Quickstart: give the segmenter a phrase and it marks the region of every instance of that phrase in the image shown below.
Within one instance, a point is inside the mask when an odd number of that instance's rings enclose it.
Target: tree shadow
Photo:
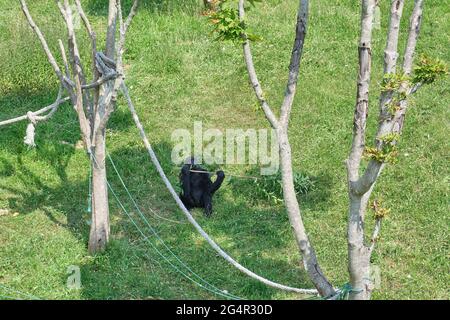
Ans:
[[[57,184],[44,182],[41,175],[35,173],[23,162],[23,155],[17,155],[17,161],[15,166],[4,159],[1,161],[8,163],[8,167],[15,167],[14,174],[16,179],[27,188],[12,187],[0,183],[0,188],[15,195],[8,199],[8,207],[15,212],[19,212],[22,214],[29,214],[37,210],[42,210],[48,218],[58,226],[65,227],[69,229],[78,235],[82,235],[82,241],[87,241],[87,233],[83,231],[83,216],[77,208],[81,208],[86,205],[86,199],[77,198],[72,195],[77,194],[85,194],[88,185],[88,181],[81,181],[75,182],[68,179],[65,170],[73,152],[69,152],[71,148],[66,148],[65,153],[58,153],[50,160],[47,159],[56,172],[59,180]],[[55,212],[61,213],[66,216],[66,222],[62,222],[55,216]],[[50,153],[46,154],[50,157]]]
[[[110,191],[110,207],[112,226],[112,241],[105,252],[83,262],[81,269],[83,287],[79,293],[83,299],[191,299],[195,297],[210,299],[221,297],[206,291],[183,276],[170,265],[175,265],[189,275],[194,271],[207,281],[240,296],[256,299],[269,299],[278,297],[279,292],[251,279],[223,261],[198,234],[186,220],[161,181],[144,148],[129,145],[110,151],[115,164],[145,220],[134,206],[109,162],[108,165],[108,179],[116,195],[131,217],[127,217]],[[215,208],[212,218],[206,218],[200,209],[191,212],[208,233],[228,252],[238,261],[255,272],[273,280],[288,284],[297,284],[302,287],[311,285],[305,272],[301,270],[297,253],[294,258],[284,256],[292,247],[293,238],[285,236],[291,232],[286,216],[267,208],[253,207],[237,195],[245,190],[235,190],[225,184],[215,197]],[[49,143],[44,145],[32,155],[51,167],[58,177],[49,182],[43,174],[35,172],[24,159],[25,155],[18,153],[15,164],[8,159],[1,159],[3,169],[0,174],[9,175],[14,171],[15,176],[27,189],[0,184],[0,188],[16,195],[8,201],[10,209],[23,213],[29,213],[39,209],[43,211],[50,221],[61,227],[66,228],[87,247],[89,231],[87,208],[87,175],[80,179],[68,178],[67,170],[72,156],[80,157],[81,151],[66,145],[53,145]],[[153,146],[171,182],[177,187],[179,168],[171,162],[171,143],[162,142]],[[184,269],[171,252],[190,267],[191,271]],[[88,170],[88,158],[84,166],[80,161],[79,170]],[[156,252],[154,248],[160,249],[165,258]],[[61,219],[60,214],[65,215],[67,219]],[[62,284],[68,279],[63,277]],[[292,299],[298,295],[290,295]]]
[[[278,292],[247,277],[223,261],[198,234],[190,224],[186,223],[185,219],[161,181],[156,171],[151,164],[145,149],[133,147],[124,147],[112,152],[111,156],[137,204],[163,240],[166,245],[197,272],[209,279],[214,278],[219,287],[226,287],[237,293],[263,299],[274,298]],[[301,270],[297,254],[295,264],[276,254],[293,243],[293,238],[284,235],[291,232],[286,216],[274,213],[272,209],[252,208],[242,201],[234,201],[232,194],[234,190],[219,190],[215,197],[215,209],[212,218],[206,218],[200,209],[191,211],[198,221],[224,249],[245,266],[270,278],[278,278],[280,282],[290,283],[294,282],[303,285],[311,285],[305,272]],[[117,195],[124,201],[124,205],[136,220],[135,224],[121,220],[121,226],[126,235],[126,246],[122,241],[118,246],[121,250],[130,251],[130,244],[137,245],[131,251],[141,252],[137,255],[145,269],[149,267],[149,259],[141,255],[144,248],[152,252],[148,244],[142,243],[142,235],[136,230],[137,226],[151,235],[150,231],[137,213],[125,191],[120,189],[120,181],[110,169],[108,178]],[[153,146],[168,177],[174,186],[178,185],[179,167],[172,164],[170,157],[171,144],[163,142]],[[156,278],[170,276],[171,282],[175,279],[203,297],[205,293],[177,273],[153,252],[151,261],[156,260],[166,268],[161,268],[165,275],[152,273]],[[96,268],[97,278],[82,292],[87,298],[98,295],[98,287],[110,277],[111,270],[106,270],[100,275],[100,269]],[[158,291],[158,286],[152,288],[152,280],[148,279],[147,285],[160,293],[159,297],[168,298],[192,297],[172,287],[176,294]],[[156,247],[165,248],[163,244],[153,236]],[[112,296],[119,297],[126,293],[116,292]],[[92,266],[86,266],[84,270],[90,272]],[[215,297],[209,294],[207,298]],[[154,215],[155,210],[159,216]]]

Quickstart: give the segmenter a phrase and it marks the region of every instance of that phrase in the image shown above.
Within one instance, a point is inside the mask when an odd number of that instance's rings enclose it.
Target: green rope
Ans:
[[[106,181],[108,187],[117,202],[122,210],[139,232],[162,259],[166,262],[177,272],[200,287],[208,291],[223,297],[234,300],[242,300],[242,298],[221,290],[208,282],[202,278],[197,274],[177,256],[175,254],[159,235],[146,218],[129,191],[108,152],[107,153],[108,157],[121,183],[134,205],[139,215],[153,234],[165,248],[181,265],[178,265],[170,260],[164,253],[159,250],[155,244],[153,244],[134,220],[129,212],[128,212],[109,182]],[[92,155],[93,161],[98,165],[96,158]],[[184,267],[187,271],[183,271]]]
[[[356,289],[352,287],[350,283],[346,283],[339,289],[338,298],[338,300],[348,300],[349,294],[352,293],[359,293],[363,291],[362,289]]]
[[[89,187],[88,201],[87,199],[88,205],[86,211],[87,213],[91,214],[92,212],[92,163],[90,163],[89,176]]]

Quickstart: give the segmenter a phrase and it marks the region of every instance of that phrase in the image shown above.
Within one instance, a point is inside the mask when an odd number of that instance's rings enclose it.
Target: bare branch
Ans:
[[[108,23],[106,41],[106,46],[105,53],[109,58],[114,59],[115,47],[116,25],[117,13],[117,0],[110,0],[109,2],[108,15]]]
[[[254,68],[253,57],[251,52],[250,41],[244,33],[243,36],[244,40],[243,47],[244,53],[244,57],[251,84],[255,92],[255,94],[264,112],[267,119],[271,125],[274,129],[278,128],[279,124],[277,119],[270,107],[265,97],[260,83],[258,79],[255,67]],[[245,19],[245,0],[239,0],[239,17],[241,22],[244,23]]]
[[[353,139],[351,151],[347,163],[348,178],[350,183],[356,182],[359,177],[359,169],[363,154],[365,145],[365,141],[366,121],[368,113],[369,99],[369,91],[371,71],[371,46],[374,12],[376,4],[376,0],[363,0],[362,5],[361,32],[359,46],[359,68],[357,88],[357,100],[355,110],[354,118]]]
[[[91,146],[91,128],[86,116],[84,108],[84,102],[88,105],[90,103],[88,95],[83,92],[82,85],[85,84],[85,78],[83,73],[81,61],[74,30],[72,12],[68,0],[64,0],[64,7],[59,0],[57,3],[61,13],[66,23],[68,33],[69,45],[69,49],[74,76],[75,92],[72,103],[73,103],[79,119],[80,127],[84,142],[87,147]]]
[[[404,4],[404,0],[391,0],[391,4],[390,21],[386,46],[384,53],[384,74],[395,73],[397,63],[398,55],[398,43],[401,19],[403,11]]]
[[[99,76],[98,72],[96,68],[95,59],[97,51],[97,45],[96,34],[93,30],[89,21],[89,20],[86,15],[81,4],[80,0],[75,0],[76,5],[77,9],[89,36],[91,40],[92,64],[92,70],[94,77],[94,82],[98,80]],[[95,95],[97,101],[98,96],[98,92],[96,92]]]
[[[30,26],[36,34],[41,44],[49,62],[53,68],[60,81],[60,82],[64,83],[63,75],[54,57],[49,48],[44,36],[43,35],[38,26],[34,22],[26,4],[25,0],[20,0],[21,6]]]
[[[63,43],[61,39],[58,39],[58,43],[59,45],[60,51],[63,61],[65,69],[65,74],[68,79],[70,79],[70,73],[68,61],[66,55],[66,51],[64,47]]]
[[[290,113],[295,96],[298,79],[299,71],[303,50],[307,30],[308,16],[308,11],[309,1],[305,0],[301,0],[297,15],[296,36],[292,52],[290,65],[289,68],[289,77],[284,100],[281,109],[280,121],[283,126],[287,127],[289,121]]]
[[[94,50],[96,47],[96,35],[92,28],[88,18],[87,17],[85,13],[81,4],[80,0],[75,0],[76,5],[80,16],[87,31],[89,36],[90,36],[92,42],[93,48]]]
[[[423,12],[423,0],[415,0],[415,4],[413,12],[411,17],[410,24],[409,34],[404,56],[403,71],[407,75],[411,74],[414,58],[416,48],[417,40],[419,36]]]
[[[136,15],[139,3],[139,0],[134,0],[133,4],[131,8],[128,16],[125,22],[124,27],[124,33],[126,34],[134,16]]]

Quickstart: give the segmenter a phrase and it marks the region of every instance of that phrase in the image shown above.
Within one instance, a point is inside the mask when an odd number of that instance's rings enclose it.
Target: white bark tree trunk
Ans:
[[[361,177],[359,171],[365,146],[366,126],[366,119],[368,114],[371,59],[371,50],[370,46],[374,11],[377,0],[362,0],[361,35],[359,49],[359,70],[357,92],[357,101],[355,109],[353,140],[352,148],[347,163],[349,200],[348,235],[348,247],[350,283],[351,287],[349,294],[349,299],[356,300],[365,300],[370,299],[373,288],[372,280],[370,276],[370,260],[381,226],[381,218],[377,218],[370,245],[366,245],[364,239],[364,220],[367,209],[367,205],[377,179],[385,167],[385,163],[372,159]],[[393,115],[387,109],[388,105],[392,100],[394,91],[383,91],[380,97],[379,125],[375,141],[375,145],[378,150],[382,150],[383,144],[382,136],[393,133],[401,133],[407,106],[406,97],[399,104],[399,108]],[[384,75],[395,74],[398,56],[398,45],[400,24],[405,0],[391,0],[390,20],[384,58]],[[407,76],[411,73],[414,54],[421,24],[423,0],[415,0],[415,4],[411,19],[407,45],[405,50],[403,71]],[[406,83],[402,83],[401,88],[407,95],[412,94]]]
[[[105,129],[92,131],[95,136],[92,139],[94,143],[94,147],[92,151],[94,156],[91,160],[92,172],[92,222],[91,226],[88,250],[92,254],[103,251],[106,247],[109,240],[110,230],[108,191],[106,171],[105,153],[106,149],[106,142]],[[115,49],[117,22],[117,0],[110,0],[108,11],[108,22],[105,53],[106,57],[114,61],[115,59]],[[106,114],[106,110],[114,108],[113,101],[109,101],[109,105],[100,105],[97,98],[97,103],[94,108],[97,111],[92,115],[96,119],[90,123],[101,123]],[[99,87],[99,96],[107,94],[104,87]]]
[[[352,148],[347,163],[349,187],[349,199],[350,201],[347,234],[348,242],[348,268],[350,276],[350,281],[351,289],[349,298],[353,300],[370,299],[370,256],[368,248],[364,245],[364,220],[368,199],[368,195],[355,193],[352,186],[359,178],[359,170],[365,146],[366,119],[368,115],[369,97],[369,93],[371,70],[371,46],[373,22],[376,3],[376,0],[362,0],[361,25],[361,32],[358,53],[359,51],[359,70],[357,88],[357,98],[355,110]]]
[[[291,150],[287,132],[281,128],[277,132],[278,137],[280,158],[280,165],[282,176],[283,193],[284,201],[292,229],[303,261],[303,265],[313,283],[322,297],[332,297],[335,293],[334,288],[324,275],[318,263],[314,249],[311,245],[301,217],[301,213],[294,186],[292,165]]]

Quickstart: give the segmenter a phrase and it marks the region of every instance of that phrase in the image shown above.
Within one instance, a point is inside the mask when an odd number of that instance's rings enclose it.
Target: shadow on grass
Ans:
[[[185,220],[151,164],[145,149],[131,145],[110,152],[118,169],[151,227],[143,220],[123,189],[118,179],[108,162],[108,179],[120,200],[129,212],[134,223],[122,211],[110,193],[112,240],[106,252],[87,260],[81,267],[83,288],[80,297],[91,299],[188,299],[196,298],[210,299],[219,297],[203,290],[169,265],[174,264],[196,281],[202,283],[190,270],[184,269],[170,251],[182,260],[200,276],[219,288],[246,298],[267,299],[277,297],[278,292],[247,277],[223,261]],[[286,256],[292,241],[290,230],[286,217],[275,213],[270,209],[253,208],[244,198],[237,196],[246,190],[232,190],[225,185],[216,195],[214,213],[211,218],[205,218],[200,210],[193,210],[193,215],[211,236],[238,261],[255,272],[278,282],[306,287],[311,285],[298,263],[298,256]],[[21,184],[28,186],[25,190],[0,184],[1,188],[16,195],[8,201],[12,210],[25,213],[41,209],[52,222],[71,231],[81,241],[87,245],[89,228],[86,222],[87,190],[88,181],[84,179],[74,182],[67,176],[69,160],[79,152],[70,146],[47,143],[29,154],[19,152],[16,165],[3,158],[3,174],[10,175],[12,171]],[[153,146],[173,184],[177,185],[179,167],[172,165],[170,158],[171,144],[161,143]],[[56,182],[48,183],[46,177],[29,168],[30,159],[24,160],[29,157],[35,157],[52,167],[58,178]],[[66,216],[67,224],[53,215],[55,211]],[[79,165],[78,170],[88,170],[88,160],[85,166]]]

